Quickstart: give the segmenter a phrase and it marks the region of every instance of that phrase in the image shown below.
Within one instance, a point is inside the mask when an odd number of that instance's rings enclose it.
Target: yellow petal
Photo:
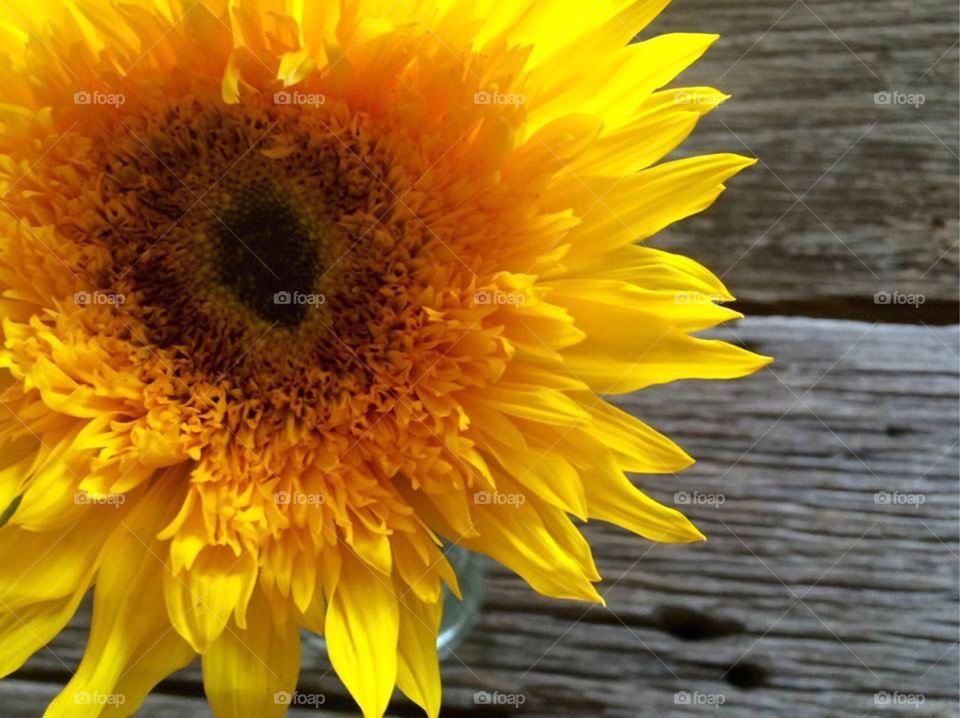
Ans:
[[[558,186],[556,194],[550,197],[548,207],[552,212],[573,207],[584,221],[570,231],[565,241],[571,242],[571,250],[564,262],[572,266],[583,258],[597,255],[652,236],[669,225],[704,210],[712,204],[724,189],[724,182],[745,168],[754,164],[757,160],[732,154],[717,154],[693,157],[664,163],[628,177],[581,177]],[[590,191],[584,191],[585,183]]]
[[[591,71],[574,73],[571,68],[565,73],[559,67],[545,68],[532,74],[529,123],[532,130],[538,128],[572,106],[580,112],[601,116],[610,126],[619,127],[651,92],[664,86],[700,57],[717,38],[715,34],[675,33],[663,35],[593,58],[590,63]],[[597,82],[597,77],[603,77],[603,82]]]
[[[0,654],[0,676],[5,676],[17,669],[33,654],[60,632],[76,611],[92,580],[96,569],[96,560],[108,535],[123,518],[125,511],[98,507],[86,507],[81,519],[63,531],[33,532],[9,524],[0,530],[0,641],[4,647]]]
[[[656,431],[638,419],[605,401],[593,403],[591,410],[594,419],[591,434],[617,455],[621,468],[640,473],[671,473],[680,471],[693,464],[693,459],[670,439]]]
[[[480,0],[475,7],[474,14],[483,21],[483,26],[476,31],[476,42],[480,47],[494,37],[503,36],[511,45],[532,45],[534,52],[530,63],[545,61],[569,42],[572,36],[581,33],[571,33],[569,27],[570,19],[576,17],[580,30],[595,29],[599,26],[605,27],[623,7],[629,4],[629,0],[614,0],[586,5],[579,0],[544,0],[513,2],[503,2],[499,0]],[[635,27],[632,31],[637,32],[643,27]],[[621,27],[621,33],[627,28]]]
[[[399,629],[399,611],[394,587],[390,580],[372,569],[351,554],[344,557],[339,581],[329,603],[326,616],[325,633],[330,660],[342,681],[361,708],[364,718],[381,718],[385,712],[397,679],[397,653]]]
[[[569,165],[574,158],[589,146],[596,145],[594,141],[602,128],[602,121],[599,117],[581,114],[572,114],[558,118],[536,132],[519,148],[512,153],[502,169],[504,179],[531,190],[530,181],[538,177],[547,177]]]
[[[697,293],[723,301],[732,301],[734,298],[719,278],[702,265],[687,257],[640,245],[628,245],[618,250],[595,258],[594,262],[578,264],[557,277],[580,278],[586,277],[627,281],[646,290]]]
[[[457,538],[457,543],[471,550],[486,554],[520,575],[535,590],[546,596],[603,603],[592,583],[597,577],[596,569],[589,557],[589,548],[580,533],[563,512],[544,503],[534,496],[525,494],[517,485],[506,482],[498,488],[499,500],[475,497],[476,528],[482,538]]]
[[[80,518],[87,507],[78,496],[80,479],[86,472],[90,452],[78,452],[73,449],[73,443],[79,434],[82,426],[78,424],[73,424],[45,437],[43,447],[38,453],[31,469],[31,474],[16,512],[9,522],[29,530],[45,531],[68,526]]]
[[[354,528],[353,540],[351,544],[357,556],[373,568],[386,576],[390,575],[392,568],[391,541],[389,536],[381,532],[375,532],[358,523]]]
[[[72,596],[87,581],[97,556],[110,533],[124,518],[126,507],[115,509],[99,506],[90,506],[82,515],[80,519],[62,531],[42,532],[28,531],[14,525],[6,525],[0,532],[0,605],[11,610],[33,603]]]
[[[603,394],[621,394],[639,390],[648,386],[670,382],[681,379],[730,379],[749,375],[770,363],[771,359],[719,340],[699,339],[660,325],[640,327],[617,346],[596,344],[587,351],[571,350],[565,357],[566,366],[580,379],[587,382],[594,391]]]
[[[117,706],[122,714],[129,715],[136,711],[150,690],[163,678],[188,664],[196,653],[172,629],[161,597],[164,571],[164,543],[156,538],[158,531],[173,516],[176,501],[183,495],[177,481],[158,481],[138,503],[121,525],[115,529],[100,554],[91,631],[80,666],[65,688],[49,706],[45,718],[89,716],[99,716],[105,703],[89,699],[93,696],[122,697],[122,703]]]
[[[484,389],[482,395],[486,404],[491,408],[501,411],[507,415],[525,418],[543,422],[564,425],[584,424],[589,417],[578,404],[561,391],[546,389],[528,389],[506,388],[498,385]]]
[[[559,452],[554,451],[552,446],[540,447],[531,447],[526,450],[517,450],[495,441],[487,441],[487,448],[502,466],[508,476],[547,502],[586,521],[586,503],[583,487],[578,472]]]
[[[581,471],[605,464],[612,456],[621,470],[643,473],[675,473],[691,465],[694,460],[671,440],[627,413],[589,394],[580,397],[591,413],[593,421],[589,427],[569,429],[525,422],[522,427],[523,431],[544,445],[553,447]]]
[[[0,600],[0,639],[4,648],[0,653],[0,677],[6,676],[20,668],[27,659],[59,633],[75,613],[89,583],[89,576],[88,581],[72,595],[64,598],[31,604],[13,611],[7,609]]]
[[[441,597],[442,583],[446,583],[454,595],[461,596],[456,575],[446,556],[431,540],[421,536],[400,535],[394,539],[394,552],[398,575],[414,594],[422,601],[429,603],[436,603]]]
[[[423,601],[408,592],[401,598],[399,613],[399,650],[397,680],[398,686],[410,700],[423,708],[429,718],[438,718],[440,709],[442,688],[437,647],[437,637],[441,621],[443,606],[442,598],[432,602]]]
[[[637,116],[624,126],[604,135],[578,155],[567,167],[574,175],[595,175],[620,176],[648,167],[661,159],[681,144],[690,134],[702,116],[730,97],[714,89],[697,87],[669,89],[655,93],[639,108]]]
[[[576,320],[589,311],[615,327],[628,327],[652,321],[666,322],[675,327],[687,332],[699,331],[733,319],[743,318],[741,313],[716,303],[712,297],[695,292],[685,291],[653,291],[640,288],[628,282],[604,279],[556,279],[544,285],[551,288],[554,300],[561,304],[568,304]]]
[[[191,569],[175,574],[169,567],[164,573],[163,587],[170,619],[177,632],[187,640],[197,653],[202,653],[223,631],[231,615],[235,614],[238,626],[244,626],[246,608],[257,577],[257,561],[252,552],[244,551],[239,558],[228,548],[220,546],[210,546],[201,551]]]
[[[196,656],[191,646],[182,639],[167,623],[163,634],[145,650],[141,650],[121,675],[113,690],[113,695],[125,697],[123,705],[108,706],[101,715],[103,718],[135,715],[148,695],[158,683],[174,672],[189,665]],[[151,599],[156,602],[155,594]]]
[[[635,487],[620,470],[613,466],[592,468],[584,474],[590,517],[610,522],[654,541],[669,543],[684,543],[705,540],[703,536],[684,515],[651,499]]]
[[[298,627],[287,615],[278,615],[271,607],[259,586],[252,593],[247,610],[247,628],[242,630],[232,621],[210,645],[202,659],[204,691],[217,718],[282,718],[289,704],[289,696],[295,691],[300,667],[300,635]]]

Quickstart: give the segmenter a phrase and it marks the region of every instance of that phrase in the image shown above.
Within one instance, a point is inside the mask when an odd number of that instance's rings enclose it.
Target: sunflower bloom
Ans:
[[[689,259],[635,243],[712,204],[728,179],[754,161],[728,153],[661,162],[726,95],[706,87],[660,90],[707,49],[715,35],[673,34],[627,45],[668,1],[494,0],[187,1],[0,2],[0,244],[0,512],[0,671],[7,676],[61,630],[93,587],[91,634],[79,669],[47,711],[47,716],[131,715],[158,681],[201,656],[205,691],[217,717],[280,716],[276,692],[295,690],[302,628],[324,635],[334,668],[366,716],[383,716],[395,687],[436,717],[441,693],[436,641],[444,587],[459,592],[442,541],[490,555],[549,597],[601,602],[591,551],[572,519],[610,521],[655,542],[691,542],[704,538],[683,515],[648,498],[625,475],[677,472],[692,460],[668,439],[599,397],[686,378],[734,378],[753,372],[768,360],[728,344],[691,335],[741,315],[719,303],[733,298],[716,277]],[[124,696],[121,706],[81,700],[81,695]]]

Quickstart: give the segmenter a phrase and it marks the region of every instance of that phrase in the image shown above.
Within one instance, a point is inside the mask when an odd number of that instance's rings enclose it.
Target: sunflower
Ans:
[[[459,592],[444,546],[457,545],[492,556],[546,596],[599,602],[597,569],[574,519],[609,521],[656,542],[692,542],[704,537],[686,518],[637,490],[625,474],[675,473],[692,462],[673,442],[601,398],[683,378],[734,378],[756,371],[767,359],[694,333],[741,315],[720,303],[733,298],[715,276],[689,259],[634,243],[712,204],[728,179],[754,161],[728,153],[661,162],[726,95],[705,87],[661,90],[717,38],[703,34],[672,34],[629,45],[667,0],[376,0],[26,1],[0,3],[0,308],[0,509],[0,672],[8,675],[61,630],[93,587],[93,624],[80,666],[47,716],[130,715],[159,681],[201,655],[205,694],[217,716],[277,716],[286,709],[274,696],[297,685],[301,629],[324,635],[334,669],[367,716],[382,716],[396,685],[431,716],[438,716],[441,690],[436,644],[444,588]]]

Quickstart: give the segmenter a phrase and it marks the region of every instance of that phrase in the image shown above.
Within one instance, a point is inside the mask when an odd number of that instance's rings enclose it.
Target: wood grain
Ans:
[[[502,569],[492,568],[482,623],[445,667],[446,716],[648,716],[701,714],[711,708],[676,704],[680,692],[723,702],[722,715],[879,715],[876,693],[922,694],[925,704],[903,715],[957,716],[958,605],[958,329],[788,318],[743,320],[725,336],[781,358],[770,370],[738,382],[684,382],[629,396],[622,405],[675,438],[700,461],[680,476],[637,479],[657,499],[684,507],[710,539],[691,546],[654,545],[605,524],[587,527],[603,576],[607,608],[543,599]],[[87,618],[83,615],[49,647],[31,660],[13,682],[0,683],[0,700],[12,700],[4,715],[27,716],[80,659]],[[140,714],[144,716],[205,715],[196,664],[160,686],[159,695]],[[324,710],[351,712],[354,707],[319,654],[306,649],[300,691],[324,696]],[[476,691],[523,695],[523,707],[476,705]],[[400,698],[394,703],[395,715],[419,715]],[[878,491],[897,498],[878,503]],[[38,703],[22,698],[34,690]]]
[[[710,151],[735,151],[760,158],[763,162],[730,182],[731,190],[706,214],[681,223],[656,239],[655,244],[696,257],[724,278],[753,314],[760,312],[947,323],[957,322],[958,226],[958,4],[935,0],[772,0],[676,0],[641,37],[664,32],[718,32],[722,37],[702,60],[681,77],[679,85],[715,85],[734,97],[706,119],[682,148],[681,156]],[[873,305],[877,291],[923,294],[927,301],[922,307]],[[925,95],[923,106],[874,104],[877,91]]]

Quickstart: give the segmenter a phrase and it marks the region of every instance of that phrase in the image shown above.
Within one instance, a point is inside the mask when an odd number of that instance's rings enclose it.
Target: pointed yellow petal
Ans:
[[[680,471],[692,464],[694,460],[674,442],[631,415],[605,401],[594,403],[591,410],[594,418],[594,424],[591,430],[592,435],[615,453],[622,469],[643,473],[671,473]]]
[[[650,474],[678,472],[691,465],[694,460],[671,440],[627,413],[589,394],[580,397],[591,413],[593,421],[589,427],[568,429],[524,422],[522,429],[543,444],[553,447],[581,471],[605,464],[612,456],[621,470]]]
[[[594,391],[603,394],[621,394],[639,390],[648,386],[670,382],[681,379],[730,379],[748,375],[769,364],[773,360],[722,341],[695,338],[674,330],[655,325],[630,335],[630,340],[617,347],[606,346],[588,351],[570,352],[565,357],[566,364],[575,375],[589,384]]]
[[[580,406],[561,391],[556,390],[531,388],[526,390],[513,388],[507,388],[498,385],[483,390],[482,395],[487,405],[508,415],[549,423],[564,425],[583,424],[589,417]]]
[[[686,332],[700,331],[730,320],[743,317],[741,313],[716,303],[712,297],[689,291],[653,291],[640,288],[628,282],[602,279],[557,279],[544,284],[552,289],[552,296],[558,303],[570,305],[571,312],[577,320],[589,311],[616,327],[627,327],[653,320],[667,323]]]
[[[528,582],[532,588],[546,596],[602,603],[602,599],[592,584],[597,578],[596,568],[589,557],[589,548],[580,533],[563,512],[520,490],[519,486],[505,481],[498,489],[498,495],[505,498],[496,501],[487,497],[475,497],[476,528],[482,538],[457,538],[458,545],[487,555],[514,571]]]
[[[62,531],[40,532],[28,531],[12,524],[0,529],[0,605],[12,610],[33,603],[72,596],[82,584],[84,589],[95,560],[110,533],[126,514],[126,507],[112,509],[102,506],[92,506],[75,522]]]
[[[573,207],[583,222],[571,230],[566,239],[571,243],[571,250],[564,262],[572,266],[583,258],[597,255],[652,236],[669,225],[704,210],[712,204],[724,189],[724,182],[745,168],[755,164],[756,160],[732,154],[719,154],[694,157],[664,163],[628,177],[587,177],[569,181],[564,192],[561,185],[549,200],[552,212]],[[584,191],[584,182],[590,191]]]
[[[495,441],[489,441],[486,446],[503,468],[509,477],[549,503],[586,521],[586,502],[583,488],[579,475],[572,465],[558,452],[554,451],[552,446],[540,447],[531,447],[527,450],[517,450]]]
[[[598,115],[611,126],[618,127],[635,111],[636,106],[655,90],[666,85],[702,55],[719,36],[709,34],[676,33],[663,35],[592,58],[590,73],[560,72],[557,67],[543,69],[534,75],[536,84],[532,84],[529,121],[531,129],[538,128],[570,107],[576,107],[579,112]],[[599,77],[605,78],[601,84],[595,80]]]
[[[18,669],[38,650],[49,642],[60,632],[75,613],[89,582],[72,595],[64,598],[27,605],[14,611],[7,609],[0,600],[0,639],[4,648],[0,653],[0,677],[4,677]]]
[[[221,634],[232,614],[236,616],[238,625],[244,626],[245,611],[257,577],[257,559],[249,550],[236,557],[230,549],[220,546],[210,546],[201,551],[191,569],[175,574],[169,567],[164,573],[163,588],[170,619],[177,632],[187,640],[197,653],[202,653]]]
[[[635,118],[613,132],[606,133],[577,156],[567,167],[574,175],[586,176],[595,175],[620,176],[643,169],[660,160],[681,144],[694,129],[699,119],[730,97],[711,88],[696,87],[669,89],[654,93],[641,106]]]
[[[232,621],[209,646],[202,659],[204,691],[217,718],[282,718],[290,702],[289,697],[295,691],[300,667],[300,635],[298,626],[286,615],[279,615],[269,604],[261,589],[257,587],[252,593],[247,610],[247,627],[243,630]]]
[[[433,542],[422,537],[413,537],[399,536],[394,539],[394,553],[399,577],[420,600],[429,603],[435,603],[441,598],[442,583],[446,583],[455,595],[459,595],[459,588],[456,575],[445,555]],[[421,550],[415,549],[414,544],[420,544]]]
[[[326,616],[325,632],[330,660],[342,681],[361,708],[364,718],[381,718],[385,712],[397,679],[397,654],[399,627],[399,614],[395,589],[390,581],[351,555],[344,557],[340,579],[330,601]]]
[[[122,709],[129,714],[135,712],[150,690],[164,677],[188,664],[196,653],[172,629],[161,597],[164,568],[164,543],[156,538],[157,531],[173,516],[176,501],[183,494],[178,481],[160,481],[141,499],[121,525],[116,528],[100,554],[91,631],[80,666],[66,687],[51,704],[46,717],[99,716],[104,704],[84,699],[94,695],[122,697]]]
[[[400,600],[399,648],[397,684],[407,697],[422,708],[429,718],[439,717],[442,689],[438,655],[436,642],[442,615],[443,603],[441,598],[433,602],[426,602],[409,593]]]
[[[720,279],[706,268],[690,258],[645,246],[629,245],[620,249],[597,258],[593,262],[580,264],[571,268],[562,275],[565,279],[589,277],[626,281],[646,290],[697,293],[723,301],[733,301],[733,297]]]
[[[669,543],[687,543],[706,539],[681,512],[654,501],[636,488],[621,471],[611,466],[587,470],[585,477],[590,517],[613,523],[653,541]]]
[[[162,634],[145,650],[140,650],[121,675],[113,689],[113,695],[125,697],[123,705],[117,707],[117,716],[124,715],[129,711],[129,715],[135,715],[148,695],[160,682],[176,671],[189,665],[196,656],[191,646],[180,637],[167,623]],[[104,716],[114,715],[108,711],[104,711]],[[151,599],[156,603],[156,593]]]

